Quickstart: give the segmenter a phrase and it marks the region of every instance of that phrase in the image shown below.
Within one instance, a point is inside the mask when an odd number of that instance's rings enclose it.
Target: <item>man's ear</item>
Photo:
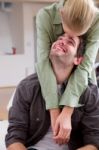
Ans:
[[[83,57],[75,57],[74,61],[74,65],[78,65],[83,61]]]

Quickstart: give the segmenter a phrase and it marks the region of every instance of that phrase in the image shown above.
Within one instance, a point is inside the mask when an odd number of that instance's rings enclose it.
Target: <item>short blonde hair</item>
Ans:
[[[69,29],[74,31],[78,33],[87,32],[87,31],[90,27],[91,26],[95,16],[97,9],[94,4],[93,0],[66,0],[66,1],[63,8],[62,9],[61,13],[62,17],[63,24],[67,26]]]

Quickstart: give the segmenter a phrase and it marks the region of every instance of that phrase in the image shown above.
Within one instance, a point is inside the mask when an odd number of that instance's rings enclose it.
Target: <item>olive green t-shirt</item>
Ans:
[[[60,0],[60,2],[55,3],[51,5],[40,10],[37,16],[36,22],[37,28],[37,61],[36,68],[39,79],[41,86],[42,93],[46,103],[46,109],[57,108],[61,106],[79,107],[80,106],[79,101],[79,99],[81,95],[85,90],[88,85],[88,78],[91,77],[92,69],[95,62],[95,61],[99,46],[99,12],[96,13],[96,16],[94,21],[90,29],[88,30],[87,35],[86,44],[84,58],[83,62],[79,65],[75,71],[70,77],[66,88],[60,100],[58,99],[57,90],[57,86],[56,79],[51,66],[49,58],[49,54],[51,47],[52,43],[57,40],[58,37],[64,33],[61,20],[59,13],[59,8],[63,6],[65,0]]]

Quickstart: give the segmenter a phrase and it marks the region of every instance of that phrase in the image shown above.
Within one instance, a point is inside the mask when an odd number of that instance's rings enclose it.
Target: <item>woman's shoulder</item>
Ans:
[[[95,18],[92,25],[94,25],[98,22],[99,24],[99,10],[97,10],[96,13]]]
[[[99,38],[99,10],[98,12],[97,10],[96,15],[92,24],[87,33],[88,37],[92,40],[97,41]]]
[[[57,12],[58,8],[58,3],[54,3],[50,5],[40,9],[37,15],[37,17],[41,17],[45,19],[46,18],[47,19],[49,17],[53,18]]]

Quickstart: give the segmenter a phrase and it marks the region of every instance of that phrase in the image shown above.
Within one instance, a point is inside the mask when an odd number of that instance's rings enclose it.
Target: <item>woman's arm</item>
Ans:
[[[75,71],[71,76],[68,82],[68,84],[64,93],[62,96],[61,100],[60,101],[60,105],[63,105],[75,107],[78,105],[79,107],[78,101],[79,103],[79,99],[81,95],[84,91],[86,88],[88,84],[88,78],[91,77],[92,70],[94,65],[95,61],[99,46],[99,13],[98,13],[95,19],[95,21],[92,26],[89,30],[87,34],[87,42],[86,40],[87,45],[86,45],[84,58],[83,62],[79,65]]]
[[[43,9],[38,13],[36,22],[37,28],[37,63],[36,68],[37,72],[41,87],[43,96],[46,102],[46,109],[54,108],[58,108],[58,103],[57,88],[56,79],[51,66],[49,58],[49,54],[51,47],[51,46],[54,41],[54,36],[52,24],[51,18],[48,13],[44,10]],[[46,19],[46,24],[45,22]]]

